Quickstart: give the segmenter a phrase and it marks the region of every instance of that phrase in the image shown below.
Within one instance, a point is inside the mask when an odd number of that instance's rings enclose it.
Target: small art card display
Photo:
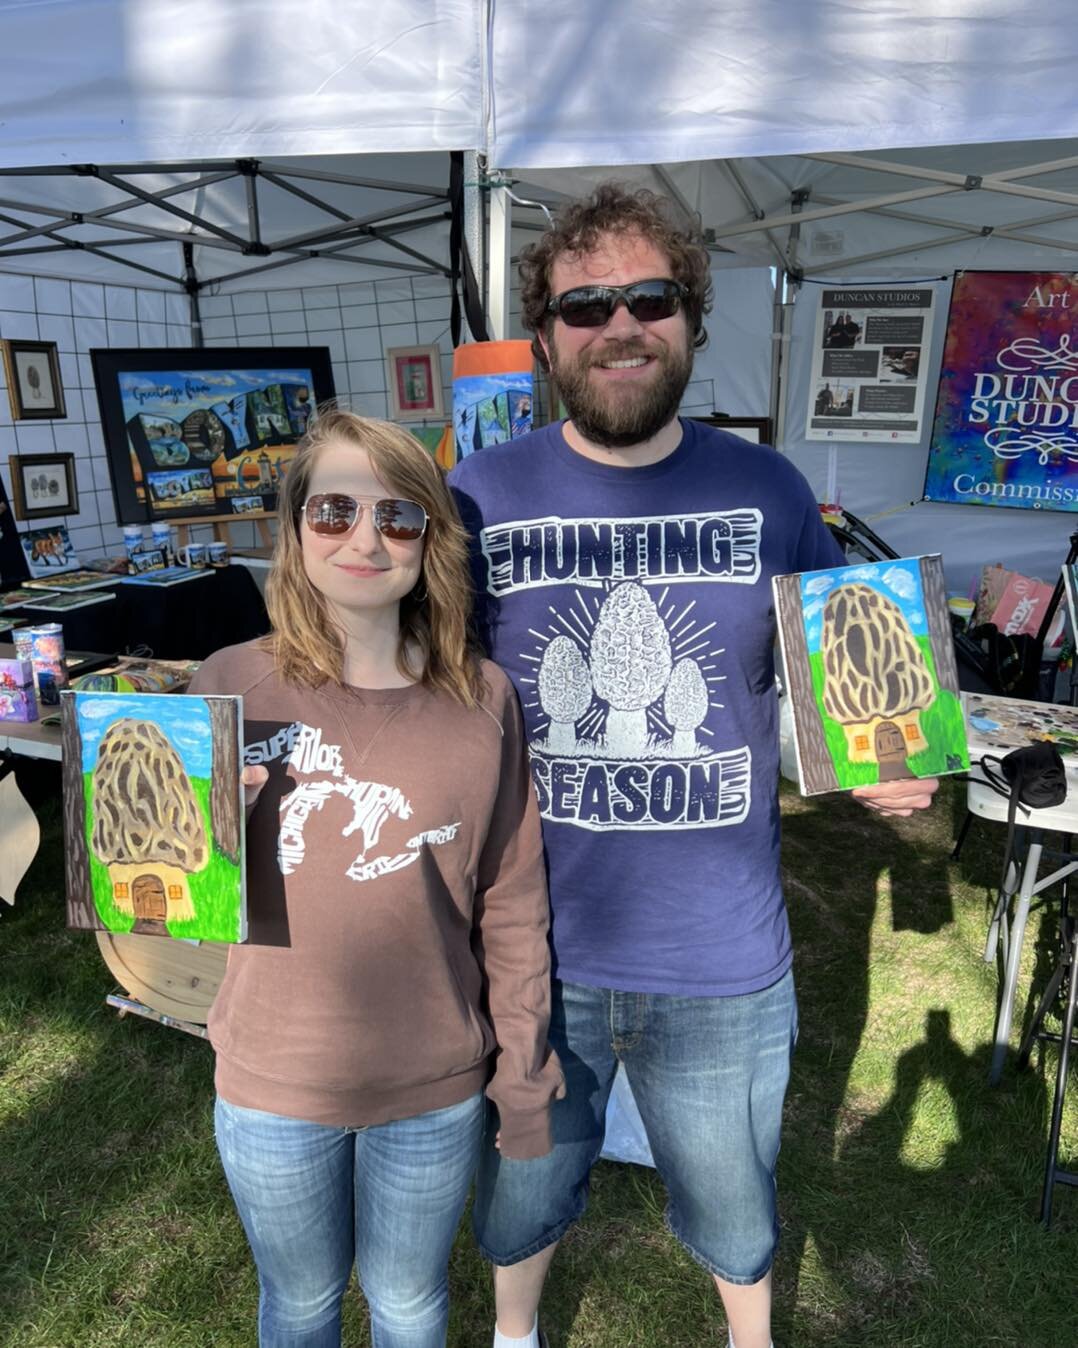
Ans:
[[[89,570],[77,570],[39,579],[32,579],[26,583],[26,589],[62,592],[74,592],[107,587],[118,582],[120,576]]]
[[[29,610],[36,610],[56,613],[68,611],[99,603],[113,600],[116,596],[112,590],[91,589],[71,592],[37,592],[31,600],[26,601],[23,607]]]
[[[13,608],[22,606],[28,601],[39,597],[36,591],[25,587],[21,587],[0,594],[0,613]]]
[[[29,722],[37,719],[37,706],[32,665],[29,660],[11,659],[0,659],[0,721],[10,721]]]
[[[175,694],[71,692],[62,696],[63,796],[68,926],[238,943],[246,938],[244,809],[240,781],[242,762],[242,698]]]
[[[523,340],[506,340],[496,342],[474,343],[459,347],[454,352],[453,377],[453,422],[458,458],[462,458],[480,449],[517,438],[530,432],[533,424],[534,384],[530,343]]]
[[[55,527],[29,530],[18,535],[31,578],[44,578],[62,572],[76,571],[82,563],[73,551],[66,526]]]
[[[933,776],[965,770],[969,764],[941,559],[935,555],[774,577],[773,586],[788,692],[792,703],[799,781],[805,795],[893,780]]]

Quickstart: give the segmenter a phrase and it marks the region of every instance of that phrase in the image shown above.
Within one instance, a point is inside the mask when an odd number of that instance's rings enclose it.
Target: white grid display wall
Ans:
[[[88,559],[121,547],[88,351],[98,347],[186,347],[192,344],[187,297],[175,292],[0,273],[0,335],[5,338],[56,341],[68,416],[54,421],[12,421],[6,389],[0,392],[0,472],[11,500],[8,454],[68,451],[75,455],[80,514],[37,521],[33,525],[65,524],[77,553]],[[319,345],[329,348],[338,398],[360,413],[383,418],[388,414],[385,351],[392,346],[439,344],[447,421],[452,407],[452,359],[449,281],[437,275],[315,287],[202,295],[200,302],[204,344],[213,347]],[[694,378],[687,388],[681,410],[689,415],[707,415],[716,407],[716,385],[727,383],[715,345],[696,356]],[[525,337],[519,318],[519,293],[514,287],[510,297],[510,336]],[[257,542],[254,526],[233,526],[234,541],[241,546]],[[727,411],[757,411],[756,406],[741,408],[737,397]],[[211,536],[209,525],[193,536]]]
[[[449,282],[444,277],[419,277],[287,290],[255,291],[203,297],[200,304],[206,346],[253,345],[315,345],[329,348],[338,399],[363,415],[384,418],[388,415],[385,352],[390,347],[437,344],[441,347],[441,370],[447,421],[451,404],[452,359]]]
[[[9,502],[12,498],[8,458],[10,454],[74,453],[80,510],[78,514],[17,523],[18,530],[65,524],[76,552],[86,559],[121,549],[123,537],[117,525],[89,351],[101,347],[182,347],[190,345],[189,305],[185,295],[131,287],[103,285],[0,273],[0,338],[56,342],[67,416],[58,420],[13,422],[6,387],[0,394],[0,466]]]

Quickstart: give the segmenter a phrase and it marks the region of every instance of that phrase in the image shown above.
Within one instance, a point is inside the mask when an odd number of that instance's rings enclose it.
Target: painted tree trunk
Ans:
[[[235,731],[235,704],[226,700],[207,699],[213,743],[213,763],[210,801],[212,830],[217,848],[234,863],[239,860],[241,818],[237,782],[240,769],[237,739]]]
[[[839,784],[825,736],[811,679],[811,669],[803,622],[799,580],[797,576],[779,578],[776,587],[776,602],[783,638],[785,657],[787,692],[792,699],[795,719],[798,762],[804,794],[814,794],[838,789]]]
[[[94,929],[103,927],[93,902],[88,846],[86,834],[86,806],[82,759],[82,744],[77,722],[74,696],[65,696],[61,700],[62,768],[62,794],[67,910],[67,926],[84,929]]]

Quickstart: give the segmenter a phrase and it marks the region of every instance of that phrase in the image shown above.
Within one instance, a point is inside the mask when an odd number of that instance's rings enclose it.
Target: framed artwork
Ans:
[[[105,349],[90,351],[118,520],[120,524],[272,514],[276,509],[278,491],[315,407],[332,399],[335,393],[329,350],[324,347]]]
[[[79,509],[74,455],[70,453],[53,453],[49,454],[19,454],[9,456],[15,518],[22,520],[33,520],[58,515],[77,514]]]
[[[772,581],[787,691],[791,701],[799,782],[804,795],[968,770],[969,758],[940,556],[932,555],[777,576]]]
[[[402,421],[444,418],[440,349],[437,344],[430,345],[390,348],[386,350],[389,420]]]
[[[34,419],[54,419],[66,417],[66,413],[56,344],[52,342],[15,339],[0,340],[6,382],[13,420]]]
[[[712,416],[696,417],[690,418],[735,434],[755,444],[773,445],[773,430],[771,417],[746,417],[726,416],[717,414]]]
[[[235,697],[86,691],[65,693],[61,699],[67,916],[70,927],[233,942],[246,937],[245,830],[240,776],[242,764],[242,699]]]

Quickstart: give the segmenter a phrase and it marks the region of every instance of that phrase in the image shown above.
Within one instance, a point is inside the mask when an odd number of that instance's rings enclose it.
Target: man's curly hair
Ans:
[[[672,277],[688,288],[682,304],[694,336],[693,346],[700,349],[707,341],[702,319],[712,306],[712,287],[708,254],[698,234],[687,232],[673,217],[670,200],[645,189],[632,191],[613,181],[598,186],[590,197],[568,203],[557,212],[555,224],[535,243],[523,249],[520,259],[522,322],[525,329],[533,333],[532,350],[544,370],[549,365],[537,336],[541,331],[545,335],[554,317],[546,312],[551,295],[550,277],[553,264],[560,256],[585,254],[595,248],[604,235],[638,234],[670,257]]]

